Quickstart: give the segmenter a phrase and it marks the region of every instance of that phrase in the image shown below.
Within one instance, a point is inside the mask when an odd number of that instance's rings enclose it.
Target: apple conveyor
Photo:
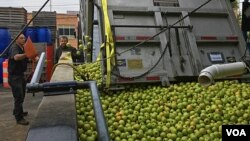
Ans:
[[[56,141],[54,140],[67,141],[69,140],[74,141],[78,140],[76,120],[75,103],[74,95],[77,89],[88,88],[91,92],[94,113],[96,122],[97,135],[99,141],[109,141],[110,139],[107,126],[100,99],[100,95],[95,81],[89,81],[81,82],[73,81],[73,71],[71,67],[71,71],[67,74],[71,75],[69,80],[66,75],[65,69],[69,69],[64,67],[55,70],[51,79],[50,82],[38,83],[40,79],[42,68],[44,64],[45,57],[44,53],[42,53],[37,65],[33,76],[30,83],[27,84],[27,92],[34,93],[42,91],[44,93],[44,97],[40,103],[37,115],[33,123],[32,123],[26,139],[26,141]],[[52,80],[54,75],[61,75],[58,77],[62,80],[59,82],[55,82]],[[64,75],[59,74],[63,73]]]

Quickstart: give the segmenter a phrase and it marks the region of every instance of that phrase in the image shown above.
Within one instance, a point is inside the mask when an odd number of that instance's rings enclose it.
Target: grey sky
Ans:
[[[52,11],[56,11],[58,13],[66,13],[66,11],[79,11],[79,0],[50,0],[45,7],[44,7],[42,11],[50,11],[50,5],[51,3],[51,7]],[[0,0],[0,7],[24,7],[28,12],[37,11],[41,8],[40,7],[48,0]]]

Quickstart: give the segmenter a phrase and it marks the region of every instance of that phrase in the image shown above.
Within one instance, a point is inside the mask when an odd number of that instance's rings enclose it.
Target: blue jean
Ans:
[[[14,115],[16,120],[18,121],[22,119],[23,119],[23,104],[25,96],[26,82],[23,75],[11,75],[10,77],[10,74],[8,80],[12,90],[12,92],[14,99],[14,106],[13,115]]]

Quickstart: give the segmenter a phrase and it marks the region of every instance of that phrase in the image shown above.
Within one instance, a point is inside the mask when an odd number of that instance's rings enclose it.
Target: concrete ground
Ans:
[[[0,85],[0,141],[25,141],[26,139],[27,134],[29,130],[30,124],[29,126],[25,126],[16,124],[15,118],[12,114],[13,108],[13,99],[11,91],[11,89],[7,88],[3,88],[1,84]],[[27,117],[25,117],[30,123],[31,125],[36,115],[38,107],[42,99],[43,95],[43,93],[36,93],[34,97],[31,93],[27,93],[26,96],[24,104],[24,111],[28,111],[29,113]]]

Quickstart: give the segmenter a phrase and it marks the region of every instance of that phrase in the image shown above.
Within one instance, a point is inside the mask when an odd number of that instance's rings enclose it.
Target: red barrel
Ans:
[[[46,66],[47,64],[46,69],[46,80],[49,81],[50,81],[52,74],[52,70],[54,63],[54,45],[52,44],[47,44],[46,51],[46,62],[47,60]]]

